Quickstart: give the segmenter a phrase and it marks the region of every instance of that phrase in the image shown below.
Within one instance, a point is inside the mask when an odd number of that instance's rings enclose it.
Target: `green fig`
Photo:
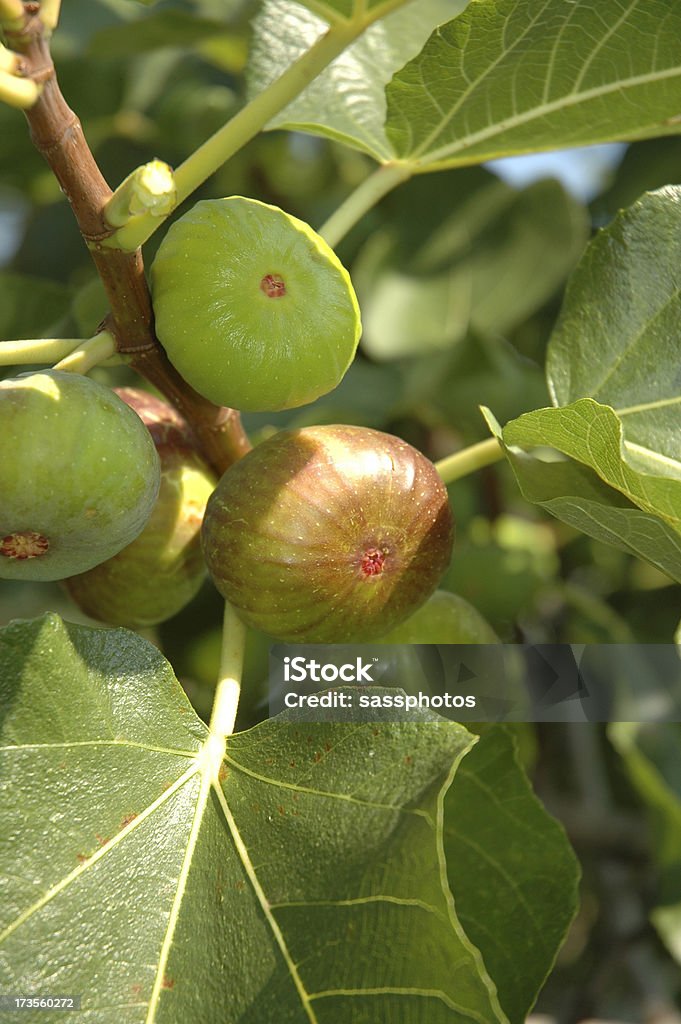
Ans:
[[[157,334],[171,362],[190,385],[214,403],[248,411],[273,411],[307,404],[336,387],[354,358],[361,331],[358,303],[348,274],[327,244],[307,224],[271,205],[240,197],[201,201],[171,226],[153,261],[151,280]]]
[[[137,415],[107,388],[81,375],[49,370],[0,381],[0,433],[3,443],[3,456],[0,462],[0,578],[47,581],[63,578],[87,570],[116,554],[141,532],[154,507],[160,483],[160,463],[152,439]]]
[[[66,581],[66,587],[71,597],[86,614],[110,624],[138,628],[155,625],[175,615],[195,596],[206,575],[200,544],[200,528],[206,504],[215,484],[211,471],[195,450],[192,436],[186,423],[170,405],[139,389],[117,389],[118,396],[137,413],[149,431],[160,457],[161,479],[159,495],[150,517],[140,535],[114,557]]]
[[[370,640],[406,620],[433,592],[449,562],[453,538],[453,521],[446,490],[430,460],[397,437],[366,428],[350,426],[321,426],[281,432],[259,445],[225,473],[209,502],[202,531],[204,555],[214,583],[246,623],[274,637],[291,642],[339,643]]]

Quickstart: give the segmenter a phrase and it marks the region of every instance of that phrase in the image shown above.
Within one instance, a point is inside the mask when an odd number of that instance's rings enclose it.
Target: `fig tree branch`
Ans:
[[[190,424],[207,460],[219,475],[251,447],[235,410],[219,408],[195,393],[172,367],[154,334],[152,307],[140,251],[125,252],[104,245],[111,231],[103,213],[112,194],[85,139],[80,120],[67,104],[60,90],[37,3],[16,4],[11,0],[0,0],[0,18],[8,46],[21,55],[26,84],[42,89],[37,101],[25,111],[33,142],[49,164],[69,202],[107,293],[111,310],[106,326],[115,338],[117,350],[129,357],[128,362],[175,404]],[[23,17],[15,17],[20,8]]]

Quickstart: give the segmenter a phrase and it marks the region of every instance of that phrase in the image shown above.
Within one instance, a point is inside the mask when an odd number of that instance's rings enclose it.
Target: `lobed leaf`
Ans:
[[[380,720],[314,722],[293,711],[229,739],[219,787],[214,786],[205,748],[206,734],[159,651],[132,633],[68,625],[50,614],[32,623],[14,623],[0,634],[0,752],[3,779],[0,834],[0,971],[6,991],[58,991],[83,995],[82,1020],[104,1024],[233,1020],[245,1024],[271,1020],[322,1024],[364,1019],[430,1023],[506,1021],[487,971],[456,915],[447,883],[442,841],[443,793],[475,739],[463,727],[424,712],[417,721]]]

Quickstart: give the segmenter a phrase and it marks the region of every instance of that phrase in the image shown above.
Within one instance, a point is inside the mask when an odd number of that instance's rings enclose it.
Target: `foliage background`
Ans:
[[[680,180],[681,141],[674,136],[611,150],[607,164],[586,153],[577,195],[551,177],[512,187],[486,167],[442,172],[414,180],[383,200],[340,245],[338,254],[351,271],[361,300],[366,331],[361,352],[341,387],[312,406],[286,413],[244,417],[247,428],[257,437],[283,425],[329,422],[361,423],[401,435],[434,459],[489,435],[477,406],[488,405],[501,422],[549,402],[542,369],[547,341],[560,306],[564,284],[590,235],[646,190]],[[585,867],[582,910],[539,1005],[563,1022],[597,1014],[634,1023],[658,1005],[669,1008],[681,994],[676,968],[647,918],[663,873],[654,856],[660,820],[643,809],[661,801],[642,780],[635,741],[623,731],[613,736],[624,761],[602,733],[589,725],[518,730],[524,755],[541,796],[565,821]],[[254,5],[230,0],[163,3],[151,12],[123,0],[66,1],[53,48],[63,91],[79,115],[103,172],[112,187],[152,155],[176,165],[241,105],[246,95],[244,72]],[[679,620],[678,590],[656,569],[547,517],[523,500],[506,464],[489,468],[450,487],[458,527],[455,555],[443,585],[473,602],[505,641],[593,643],[669,643]],[[89,336],[106,312],[105,300],[71,214],[50,173],[32,147],[20,113],[3,107],[0,116],[0,338]],[[275,131],[256,138],[190,199],[244,194],[275,204],[318,227],[371,169],[371,161],[352,149],[310,136]],[[146,634],[165,652],[200,715],[208,715],[218,661],[221,603],[209,584],[177,618]],[[77,622],[86,621],[57,585],[0,583],[0,624],[52,609]],[[251,635],[240,727],[263,718],[268,638]],[[672,746],[668,734],[649,737],[645,755],[655,765]],[[124,369],[96,370],[96,377],[111,385],[139,383]],[[147,248],[147,265],[163,233],[159,231]],[[676,762],[660,779],[681,772]]]

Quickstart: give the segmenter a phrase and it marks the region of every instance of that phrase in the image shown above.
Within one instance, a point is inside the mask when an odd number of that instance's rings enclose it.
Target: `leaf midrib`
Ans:
[[[418,160],[423,153],[423,144],[414,153],[401,157],[406,161],[413,161],[416,165],[427,166],[435,165],[440,160],[471,148],[477,144],[513,128],[526,124],[558,111],[616,92],[653,82],[681,76],[681,67],[674,67],[664,71],[635,76],[575,94],[570,93],[551,103],[542,104],[468,135],[428,153],[426,159]],[[601,137],[601,141],[614,141],[632,137],[628,132],[615,132],[612,136]],[[639,126],[637,133],[662,122],[654,121],[648,126]],[[431,133],[434,139],[441,133],[441,126],[435,133]]]

